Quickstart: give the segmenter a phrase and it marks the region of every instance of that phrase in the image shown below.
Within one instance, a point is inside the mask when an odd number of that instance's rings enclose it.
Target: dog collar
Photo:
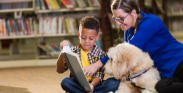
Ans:
[[[130,76],[130,72],[128,72],[128,78],[127,76],[126,80],[129,81],[134,78],[135,78],[148,71],[150,69],[146,70],[143,70]]]

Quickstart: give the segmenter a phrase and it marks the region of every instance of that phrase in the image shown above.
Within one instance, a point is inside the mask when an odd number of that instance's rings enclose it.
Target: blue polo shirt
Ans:
[[[127,42],[136,46],[145,52],[148,52],[151,57],[154,61],[154,67],[157,67],[158,71],[159,71],[162,78],[168,77],[172,77],[176,68],[178,65],[183,59],[183,44],[179,43],[170,33],[160,18],[152,14],[148,14],[148,15],[141,11],[140,12],[143,17],[139,23],[138,26],[138,28],[135,34],[133,33],[133,29],[131,28],[124,32],[124,38],[125,42]],[[108,57],[104,57],[101,61],[104,65],[106,63],[109,58]]]

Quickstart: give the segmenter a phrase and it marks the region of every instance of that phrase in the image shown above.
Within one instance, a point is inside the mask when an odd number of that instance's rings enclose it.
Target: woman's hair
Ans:
[[[131,13],[132,10],[135,9],[138,15],[140,13],[140,9],[138,4],[137,4],[136,0],[113,0],[111,7],[112,10],[121,9],[122,9],[127,13]]]
[[[99,20],[92,16],[85,16],[87,17],[83,17],[80,22],[80,28],[83,27],[81,28],[91,29],[95,29],[98,35],[99,31],[99,29],[100,25]]]
[[[121,9],[125,11],[127,13],[131,13],[133,9],[135,9],[138,16],[136,20],[134,31],[135,33],[138,27],[138,24],[142,18],[143,17],[140,12],[140,8],[137,2],[135,1],[137,0],[113,0],[112,5],[111,3],[111,8],[112,10]]]

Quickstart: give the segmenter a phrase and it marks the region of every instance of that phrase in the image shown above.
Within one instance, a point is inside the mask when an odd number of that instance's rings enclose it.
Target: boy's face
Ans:
[[[80,45],[81,43],[82,49],[86,52],[91,51],[93,48],[96,40],[97,41],[99,37],[99,33],[98,35],[95,29],[89,29],[83,28],[79,30],[81,31],[78,32],[78,36],[80,40]]]

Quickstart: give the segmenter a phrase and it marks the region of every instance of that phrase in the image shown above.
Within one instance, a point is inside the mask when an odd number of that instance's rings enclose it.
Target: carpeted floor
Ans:
[[[63,78],[69,76],[69,71],[68,71],[63,74],[58,74],[56,71],[56,67],[50,66],[52,67],[38,67],[20,68],[16,68],[0,69],[0,93],[65,93],[60,86],[60,83]],[[105,78],[108,78],[109,76],[110,75],[105,75]]]

